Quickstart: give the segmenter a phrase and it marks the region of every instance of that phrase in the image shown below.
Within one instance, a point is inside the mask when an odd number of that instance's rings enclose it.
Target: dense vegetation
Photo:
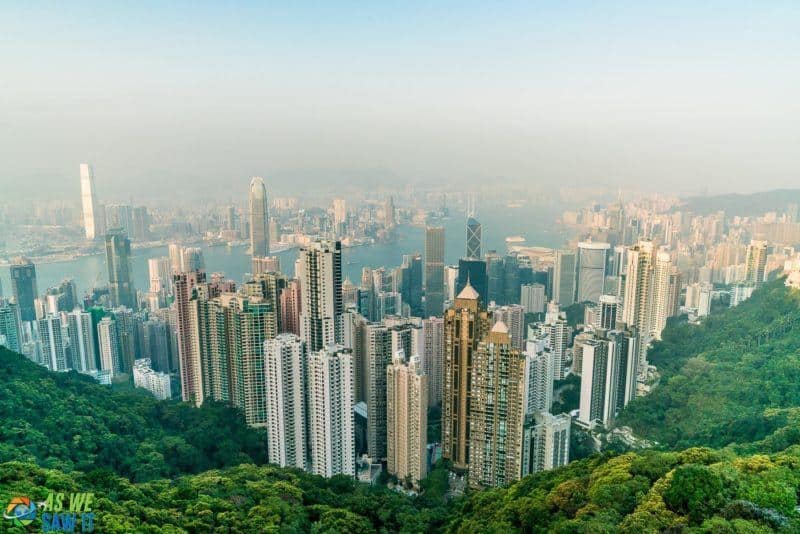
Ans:
[[[248,428],[239,412],[219,404],[210,403],[199,409],[178,402],[160,402],[143,392],[112,392],[88,377],[75,373],[52,373],[21,356],[0,348],[0,435],[0,461],[21,460],[64,471],[107,468],[134,481],[143,481],[235,465],[245,462],[266,463],[266,441],[263,433]]]
[[[673,320],[650,356],[663,373],[662,383],[651,396],[634,402],[621,421],[672,450],[654,450],[589,456],[555,471],[535,474],[505,488],[490,489],[448,499],[448,471],[441,465],[424,481],[420,496],[411,496],[383,487],[366,486],[341,476],[328,480],[300,471],[265,465],[263,434],[246,428],[239,412],[217,405],[197,409],[177,402],[160,402],[137,393],[115,393],[75,373],[51,373],[18,356],[0,350],[0,497],[23,494],[40,501],[50,492],[94,491],[98,532],[315,532],[319,533],[426,532],[628,532],[800,532],[797,508],[800,483],[800,351],[800,298],[776,282],[759,291],[747,303],[696,326]],[[575,405],[575,378],[563,380],[559,406],[568,409]],[[715,448],[676,449],[706,443]],[[432,414],[431,431],[438,430],[436,413]]]
[[[225,470],[137,484],[106,471],[65,473],[19,462],[0,464],[0,493],[4,495],[27,495],[38,501],[51,492],[95,491],[96,530],[103,533],[154,532],[286,532],[347,533],[400,532],[599,532],[648,533],[665,532],[741,532],[798,531],[800,525],[795,510],[800,474],[800,448],[779,454],[738,457],[732,452],[716,452],[709,449],[690,449],[680,453],[649,451],[612,456],[596,456],[575,462],[564,468],[531,476],[508,487],[479,491],[443,507],[442,494],[448,476],[442,468],[434,472],[422,497],[411,498],[390,490],[362,485],[342,475],[329,480],[294,470],[248,464]]]
[[[661,383],[651,395],[633,401],[621,416],[619,424],[631,426],[634,432],[674,449],[700,445],[714,447],[737,446],[739,450],[776,452],[800,441],[800,428],[795,421],[795,408],[800,406],[800,294],[783,286],[782,279],[767,284],[750,299],[736,308],[716,316],[712,315],[698,326],[676,321],[669,325],[661,342],[655,344],[648,357],[662,374]],[[752,445],[766,438],[766,443]]]

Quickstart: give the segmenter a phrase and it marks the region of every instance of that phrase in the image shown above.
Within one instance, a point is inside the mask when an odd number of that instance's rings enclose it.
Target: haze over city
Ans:
[[[267,175],[271,191],[283,194],[299,180],[310,186],[399,183],[477,183],[492,178],[527,184],[593,184],[654,189],[664,186],[685,193],[747,191],[792,186],[800,168],[795,152],[800,138],[798,2],[633,2],[469,2],[370,4],[351,2],[269,4],[246,2],[231,6],[213,2],[160,4],[85,2],[5,3],[0,10],[4,74],[0,83],[0,157],[4,195],[55,197],[76,192],[74,169],[82,160],[95,163],[99,191],[105,198],[159,197],[167,184],[193,196],[220,194],[253,174]]]
[[[800,533],[800,2],[416,2],[402,3],[351,2],[4,2],[0,7],[0,459],[0,532],[455,534],[522,533]]]

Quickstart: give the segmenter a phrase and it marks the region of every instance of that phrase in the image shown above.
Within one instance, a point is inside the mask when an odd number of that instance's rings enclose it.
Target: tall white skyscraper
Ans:
[[[524,307],[526,313],[544,313],[546,301],[545,292],[545,286],[542,284],[535,283],[533,284],[525,284],[521,286],[521,291],[520,302]]]
[[[427,472],[427,427],[428,391],[427,378],[423,372],[421,358],[417,355],[412,356],[406,365],[403,350],[398,350],[393,357],[392,364],[386,368],[387,420],[387,471],[401,480],[409,476],[415,483],[424,478]]]
[[[587,425],[592,425],[597,422],[607,426],[635,395],[638,371],[639,337],[628,331],[612,330],[604,338],[596,337],[582,342],[582,364],[581,389],[578,420]]]
[[[101,369],[110,372],[112,376],[119,374],[122,369],[122,358],[118,333],[116,322],[109,317],[105,317],[97,324],[99,350]]]
[[[300,318],[300,336],[306,343],[308,352],[316,352],[332,344],[342,342],[342,320],[343,306],[342,301],[341,242],[316,241],[301,249],[296,264],[296,274],[300,281],[300,290],[302,302]]]
[[[554,363],[551,352],[548,347],[545,339],[534,339],[526,342],[523,390],[524,407],[523,414],[528,415],[538,411],[549,411],[552,405],[554,372]]]
[[[262,177],[253,177],[250,182],[248,199],[249,201],[250,233],[251,255],[259,257],[268,256],[270,243],[268,205],[266,188]]]
[[[338,198],[333,200],[333,219],[334,225],[338,225],[342,224],[346,221],[347,217],[347,213],[346,200],[342,198]]]
[[[331,477],[337,474],[355,475],[355,467],[353,397],[353,373],[351,352],[339,345],[331,345],[318,351],[309,354],[307,371],[308,389],[307,397],[308,401],[309,436],[311,451],[311,472],[326,477]]]
[[[105,230],[102,224],[104,218],[101,213],[97,200],[92,167],[87,163],[82,163],[80,167],[81,191],[83,218],[85,234],[86,239],[94,240],[104,234]]]
[[[67,334],[64,330],[60,315],[56,314],[50,314],[45,317],[38,320],[38,329],[41,345],[43,364],[52,371],[64,371],[68,369],[68,361],[67,354],[68,338]]]
[[[92,320],[91,313],[76,309],[65,314],[67,321],[72,358],[72,365],[75,370],[84,373],[90,371],[96,370],[95,351],[96,353]]]
[[[306,388],[306,359],[305,344],[295,334],[281,334],[273,339],[264,342],[265,361],[265,385],[267,400],[268,457],[270,462],[285,467],[306,468],[307,454],[307,441],[306,430],[307,414],[305,398]]]

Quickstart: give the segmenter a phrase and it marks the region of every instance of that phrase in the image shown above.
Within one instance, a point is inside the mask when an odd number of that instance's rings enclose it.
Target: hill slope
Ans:
[[[766,285],[740,306],[708,319],[698,326],[672,322],[665,331],[664,340],[654,345],[649,357],[662,373],[661,384],[650,395],[637,399],[626,408],[617,423],[631,426],[636,433],[675,449],[700,445],[716,447],[751,444],[778,432],[788,439],[787,428],[795,426],[792,409],[800,405],[800,293],[784,287],[781,279]],[[771,450],[779,450],[800,441],[800,436],[773,445]]]
[[[35,462],[43,466],[66,471],[106,468],[137,481],[141,481],[251,462],[266,463],[266,445],[264,433],[247,428],[240,412],[218,404],[210,404],[198,409],[183,403],[158,401],[144,393],[116,393],[78,373],[53,373],[31,362],[22,356],[0,348],[0,437],[0,461],[19,460]]]

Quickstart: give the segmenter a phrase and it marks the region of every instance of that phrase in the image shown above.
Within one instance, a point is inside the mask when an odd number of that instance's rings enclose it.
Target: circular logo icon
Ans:
[[[36,504],[27,497],[14,497],[9,502],[4,512],[3,517],[12,521],[15,526],[26,526],[30,524],[35,520],[37,512]]]

